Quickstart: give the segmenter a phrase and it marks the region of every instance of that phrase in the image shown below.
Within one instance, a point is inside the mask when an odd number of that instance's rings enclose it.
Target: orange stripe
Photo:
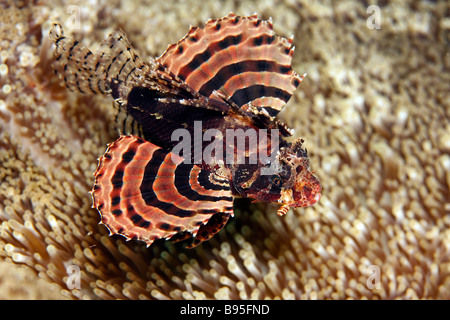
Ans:
[[[196,192],[201,195],[220,197],[223,196],[230,196],[230,191],[228,190],[218,190],[206,189],[200,184],[198,180],[199,174],[202,171],[200,167],[196,166],[191,170],[189,181],[190,187]],[[218,184],[210,180],[212,184]]]
[[[256,16],[251,17],[244,17],[235,25],[231,22],[233,19],[226,17],[216,21],[210,20],[206,25],[204,29],[197,29],[193,32],[188,34],[175,45],[170,46],[162,56],[158,60],[168,67],[171,72],[178,75],[183,67],[189,64],[196,55],[205,51],[210,47],[214,47],[212,51],[210,60],[201,68],[195,70],[185,79],[196,91],[206,82],[213,77],[222,66],[243,60],[247,60],[250,57],[260,58],[260,54],[256,51],[251,49],[252,45],[245,43],[245,40],[250,37],[250,39],[263,34],[272,35],[274,34],[267,23],[262,23],[256,28],[253,23],[257,20]],[[242,52],[236,53],[235,46],[231,46],[224,50],[219,50],[218,43],[227,37],[242,35],[241,43],[237,45]],[[183,53],[178,54],[177,49],[180,44],[184,48]],[[188,39],[195,36],[198,40],[194,43]],[[215,29],[217,23],[221,25],[220,31]],[[239,56],[244,57],[239,60]]]

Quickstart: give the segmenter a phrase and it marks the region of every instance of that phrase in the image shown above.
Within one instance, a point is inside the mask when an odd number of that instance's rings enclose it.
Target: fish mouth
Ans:
[[[310,201],[309,206],[311,206],[315,204],[319,201],[321,197],[321,193],[319,192],[315,194]]]

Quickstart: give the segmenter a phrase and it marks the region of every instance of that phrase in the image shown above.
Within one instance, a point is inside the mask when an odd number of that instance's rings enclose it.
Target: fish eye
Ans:
[[[280,188],[282,185],[282,180],[280,176],[278,175],[273,175],[271,179],[272,180],[272,184],[276,187]]]

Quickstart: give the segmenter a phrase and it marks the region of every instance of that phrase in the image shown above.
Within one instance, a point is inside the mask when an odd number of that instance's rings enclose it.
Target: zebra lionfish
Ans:
[[[313,205],[319,200],[321,193],[320,183],[309,170],[309,161],[301,138],[289,143],[284,139],[292,135],[292,131],[276,117],[303,79],[291,69],[291,61],[293,54],[292,38],[286,39],[274,34],[272,20],[262,21],[256,15],[241,17],[232,13],[220,19],[207,21],[203,28],[192,27],[184,38],[173,44],[159,57],[145,62],[140,59],[122,32],[114,32],[102,44],[98,52],[94,53],[77,41],[65,37],[61,26],[55,23],[49,33],[56,46],[56,72],[63,76],[66,87],[78,93],[112,95],[117,112],[116,121],[121,136],[109,145],[105,154],[100,158],[92,191],[93,205],[100,213],[102,223],[106,225],[112,234],[119,234],[127,238],[145,241],[149,246],[155,239],[190,240],[189,247],[193,247],[210,238],[222,229],[233,214],[233,201],[235,197],[248,197],[259,201],[280,203],[279,215],[285,214],[290,207],[303,207]],[[182,136],[174,138],[174,131],[194,136],[192,143],[181,153],[174,152]],[[234,144],[239,139],[244,140],[244,147],[240,149]],[[228,162],[221,158],[225,153],[232,156]],[[203,156],[207,150],[211,156],[207,162]],[[251,162],[255,154],[265,158]],[[214,139],[205,135],[215,129]],[[270,175],[262,171],[270,168],[275,169]],[[252,129],[256,134],[256,141],[249,133]],[[229,136],[230,129],[235,135]]]

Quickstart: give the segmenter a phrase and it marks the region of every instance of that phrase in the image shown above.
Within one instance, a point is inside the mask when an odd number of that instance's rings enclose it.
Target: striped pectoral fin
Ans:
[[[233,209],[233,199],[229,185],[215,184],[209,177],[212,173],[206,172],[196,165],[184,163],[182,158],[138,137],[132,136],[122,136],[117,140],[110,144],[104,156],[100,159],[98,168],[95,174],[95,184],[92,192],[94,204],[101,214],[101,220],[112,233],[122,235],[129,239],[143,240],[149,245],[158,239],[168,239],[180,233],[186,232],[194,236],[219,212],[223,212],[229,215]]]
[[[177,43],[170,46],[158,60],[172,72],[182,79],[201,94],[214,99],[219,92],[245,111],[250,105],[266,111],[272,117],[276,116],[290,98],[303,78],[293,71],[291,64],[294,48],[292,44],[292,38],[287,39],[276,35],[273,30],[272,21],[261,21],[256,15],[241,17],[231,14],[221,19],[208,21],[204,28],[192,28],[186,36]]]

